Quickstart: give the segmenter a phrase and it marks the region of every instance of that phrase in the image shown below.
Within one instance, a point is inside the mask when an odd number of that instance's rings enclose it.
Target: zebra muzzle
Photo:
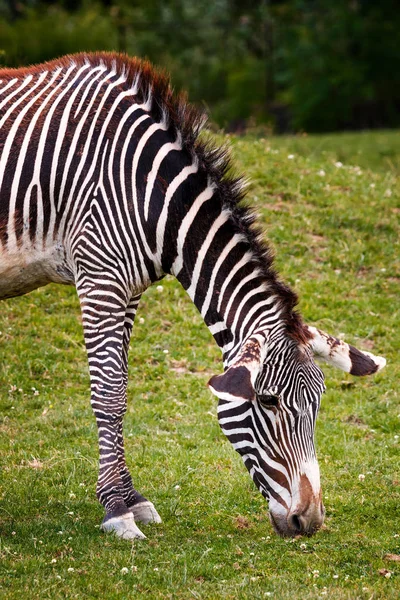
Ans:
[[[280,536],[287,537],[293,537],[299,535],[311,535],[320,529],[323,524],[325,515],[325,509],[322,503],[318,504],[314,504],[311,506],[307,506],[305,510],[301,507],[299,507],[285,515],[281,513],[275,514],[271,510],[269,514],[271,523],[274,529]]]
[[[316,461],[311,461],[303,464],[304,472],[300,475],[299,479],[294,481],[294,489],[292,489],[292,495],[291,502],[289,507],[270,499],[270,520],[273,527],[278,534],[285,537],[293,537],[299,535],[311,535],[317,531],[323,525],[325,514],[325,509],[322,502],[322,495],[319,480],[319,467]]]

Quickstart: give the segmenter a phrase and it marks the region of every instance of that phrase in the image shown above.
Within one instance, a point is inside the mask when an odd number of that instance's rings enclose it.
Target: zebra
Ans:
[[[91,403],[98,427],[99,470],[96,494],[106,513],[101,528],[125,539],[145,538],[137,523],[162,522],[154,504],[135,489],[124,457],[123,422],[126,406],[128,344],[142,292],[169,273],[183,285],[222,352],[224,372],[211,378],[209,388],[218,397],[218,418],[221,428],[243,460],[257,488],[268,502],[272,527],[282,536],[311,534],[321,527],[324,517],[319,470],[314,443],[314,430],[325,378],[313,358],[318,357],[354,375],[372,374],[385,366],[385,359],[360,350],[305,323],[296,309],[297,296],[275,273],[271,248],[263,240],[251,208],[246,204],[244,179],[233,175],[228,149],[214,145],[204,130],[206,119],[203,112],[189,104],[184,94],[173,92],[168,77],[147,62],[116,53],[80,53],[27,68],[0,70],[0,299],[21,295],[52,282],[75,286],[79,297],[90,375]]]

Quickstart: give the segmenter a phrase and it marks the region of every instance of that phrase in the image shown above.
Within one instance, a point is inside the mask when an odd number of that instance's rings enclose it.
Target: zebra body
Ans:
[[[269,500],[272,525],[283,535],[314,531],[321,525],[324,514],[314,442],[314,426],[324,385],[322,372],[313,360],[313,352],[357,375],[375,372],[384,365],[384,359],[363,353],[303,323],[295,311],[296,295],[277,279],[268,248],[261,243],[251,215],[242,203],[242,182],[227,175],[230,165],[224,150],[214,148],[198,138],[205,119],[180,96],[173,95],[166,78],[141,61],[117,55],[74,55],[28,69],[0,71],[0,299],[23,294],[50,282],[75,285],[80,299],[91,380],[91,400],[99,431],[100,464],[97,494],[107,513],[102,527],[126,538],[143,537],[134,520],[161,521],[152,503],[135,490],[124,459],[122,422],[126,407],[127,361],[130,334],[142,291],[169,272],[175,276],[187,291],[223,352],[225,374],[211,378],[210,388],[219,398],[218,414],[221,427],[239,453],[261,493]]]

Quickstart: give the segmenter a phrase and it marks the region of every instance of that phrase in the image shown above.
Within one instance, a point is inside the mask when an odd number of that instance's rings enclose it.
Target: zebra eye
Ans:
[[[258,395],[258,399],[260,403],[264,406],[271,407],[277,407],[279,404],[279,396],[277,395]]]

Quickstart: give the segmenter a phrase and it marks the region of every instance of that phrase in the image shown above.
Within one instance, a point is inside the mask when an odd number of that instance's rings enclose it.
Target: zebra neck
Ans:
[[[174,273],[185,289],[196,306],[222,352],[225,368],[235,361],[245,345],[252,339],[256,340],[261,349],[275,336],[276,332],[286,328],[286,323],[282,315],[283,311],[282,300],[274,288],[274,281],[270,282],[261,270],[247,243],[243,241],[242,236],[234,232],[227,244],[226,237],[221,235],[221,245],[214,239],[212,251],[206,251],[203,245],[197,254],[195,262],[188,257],[186,261],[181,262],[179,272]],[[221,219],[225,218],[221,212]]]

